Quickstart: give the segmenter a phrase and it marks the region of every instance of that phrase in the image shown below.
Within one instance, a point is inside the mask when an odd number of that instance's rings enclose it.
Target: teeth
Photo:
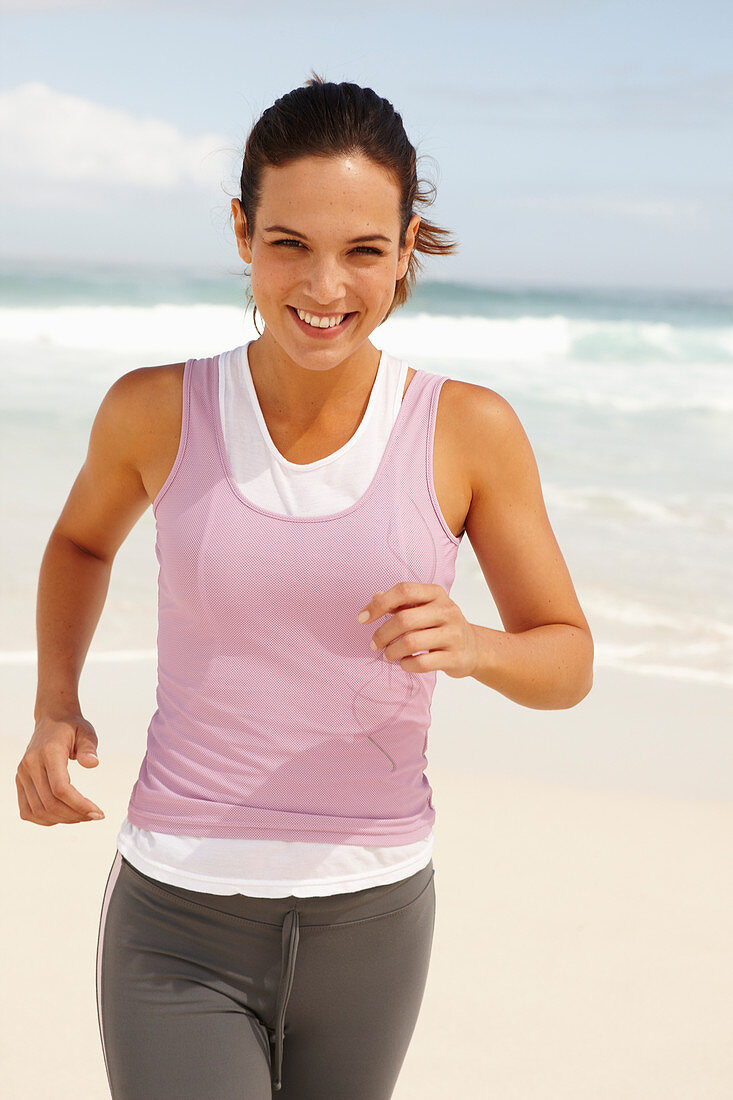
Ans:
[[[327,317],[319,317],[298,309],[296,311],[301,320],[314,327],[325,328],[334,326],[341,323],[343,319],[346,315],[344,314],[329,318]]]

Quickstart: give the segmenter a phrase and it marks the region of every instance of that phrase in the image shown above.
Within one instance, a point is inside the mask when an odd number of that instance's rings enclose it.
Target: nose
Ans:
[[[305,289],[313,301],[320,306],[330,306],[335,303],[342,303],[346,298],[345,292],[346,286],[343,271],[337,258],[323,256],[313,258],[309,271]]]

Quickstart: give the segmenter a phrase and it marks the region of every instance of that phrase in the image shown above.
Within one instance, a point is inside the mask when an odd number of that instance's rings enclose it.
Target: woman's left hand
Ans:
[[[404,671],[420,673],[442,670],[455,679],[473,675],[479,657],[476,631],[442,586],[415,582],[401,582],[384,592],[377,592],[358,616],[360,621],[367,622],[376,620],[387,613],[392,617],[373,634],[372,649],[383,649],[384,659],[398,662]],[[361,619],[365,612],[369,617]]]

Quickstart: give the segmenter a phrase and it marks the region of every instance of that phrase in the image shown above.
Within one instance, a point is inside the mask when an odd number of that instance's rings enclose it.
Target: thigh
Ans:
[[[427,978],[432,945],[435,916],[434,874],[432,866],[415,876],[417,893],[409,902],[365,919],[309,926],[301,922],[298,955],[285,1026],[281,1100],[390,1100],[418,1018]],[[387,904],[400,900],[393,896]]]
[[[268,1034],[256,1014],[228,993],[225,981],[206,957],[207,939],[199,926],[191,928],[191,915],[175,896],[147,890],[117,855],[112,867],[102,908],[97,957],[97,994],[100,1030],[112,1100],[272,1100]]]

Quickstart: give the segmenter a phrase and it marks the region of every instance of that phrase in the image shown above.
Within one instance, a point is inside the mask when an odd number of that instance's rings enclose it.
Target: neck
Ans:
[[[247,354],[252,381],[263,412],[266,408],[273,417],[291,424],[311,425],[319,419],[330,420],[342,414],[348,416],[356,405],[361,406],[367,401],[376,377],[382,353],[367,340],[351,355],[333,367],[319,370],[303,367],[287,355],[265,330],[264,335],[248,344]]]

